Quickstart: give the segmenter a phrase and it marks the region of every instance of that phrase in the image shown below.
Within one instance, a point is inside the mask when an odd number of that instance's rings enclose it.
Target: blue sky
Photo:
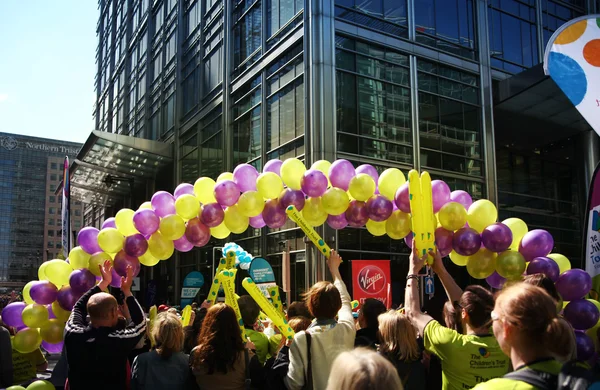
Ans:
[[[99,13],[96,0],[0,0],[0,131],[20,134],[80,142],[84,142],[94,126],[92,115],[95,98],[94,81],[95,74],[96,26]]]

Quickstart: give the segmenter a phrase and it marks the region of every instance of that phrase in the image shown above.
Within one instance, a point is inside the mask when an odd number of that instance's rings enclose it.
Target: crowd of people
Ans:
[[[177,311],[163,307],[150,328],[141,307],[131,293],[131,269],[121,281],[125,302],[120,308],[114,296],[105,292],[112,279],[111,263],[107,262],[100,267],[102,276],[100,283],[82,296],[75,306],[65,329],[65,349],[63,353],[68,371],[65,389],[121,389],[125,390],[192,389],[324,389],[429,389],[438,386],[436,376],[441,376],[441,389],[561,389],[558,379],[575,356],[576,347],[573,329],[559,316],[560,298],[551,282],[542,275],[532,275],[519,282],[512,283],[494,296],[488,289],[475,285],[461,289],[446,269],[438,253],[430,253],[436,258],[431,266],[443,285],[448,298],[444,307],[443,324],[422,312],[418,286],[420,272],[427,257],[420,258],[413,250],[406,282],[405,301],[402,310],[389,310],[378,300],[368,299],[362,304],[357,320],[353,315],[350,297],[339,271],[341,257],[333,250],[327,264],[334,282],[320,281],[306,291],[303,302],[294,302],[287,308],[286,317],[295,334],[294,339],[286,340],[269,321],[260,320],[260,308],[250,296],[241,296],[238,301],[245,334],[241,333],[235,310],[224,303],[195,307],[190,324],[184,328]],[[588,373],[561,377],[571,380],[566,388],[576,389],[582,375],[589,380]]]

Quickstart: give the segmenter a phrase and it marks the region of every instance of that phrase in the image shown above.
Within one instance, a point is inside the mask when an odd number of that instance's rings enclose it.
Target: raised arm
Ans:
[[[438,250],[436,253],[430,252],[430,253],[434,258],[434,262],[432,266],[433,271],[437,274],[444,287],[445,290],[448,297],[451,302],[458,302],[463,294],[463,291],[448,272],[445,267],[440,254]]]
[[[126,303],[131,317],[131,324],[124,329],[111,332],[111,336],[121,339],[127,339],[132,349],[137,343],[146,330],[146,322],[143,311],[141,307],[131,292],[131,288],[133,281],[133,271],[131,266],[127,266],[126,272],[127,276],[121,278],[121,289],[124,294]]]
[[[83,295],[81,297],[74,306],[71,314],[66,324],[65,329],[66,332],[80,332],[88,326],[86,319],[87,315],[87,304],[91,296],[93,295],[107,290],[108,286],[112,280],[112,263],[108,260],[99,266],[100,272],[101,272],[102,278],[99,284],[91,289]]]
[[[349,324],[354,330],[354,319],[352,313],[351,298],[343,281],[340,274],[339,269],[342,259],[338,252],[333,249],[329,258],[327,261],[328,266],[333,278],[333,283],[339,291],[341,298],[342,306],[338,313],[338,322],[343,322]]]
[[[420,258],[419,258],[414,245],[410,256],[409,267],[406,284],[405,299],[405,311],[421,336],[423,335],[425,326],[434,318],[426,314],[422,313],[421,308],[418,286],[419,278],[418,274],[423,267],[427,258],[427,254]]]

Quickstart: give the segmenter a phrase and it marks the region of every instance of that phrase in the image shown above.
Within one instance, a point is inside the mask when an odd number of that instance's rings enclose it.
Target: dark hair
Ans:
[[[468,314],[470,325],[474,328],[480,328],[491,324],[491,313],[494,307],[494,298],[491,292],[481,286],[475,285],[470,285],[464,291],[459,302],[459,306]]]
[[[259,316],[260,312],[260,308],[258,305],[250,295],[244,295],[238,298],[238,304],[241,316],[245,326],[253,326],[256,322]]]
[[[184,347],[183,349],[184,353],[189,354],[193,348],[197,345],[198,336],[202,327],[203,321],[206,315],[207,311],[204,307],[199,310],[196,310],[195,313],[194,322],[190,325],[183,328],[184,336]]]
[[[244,350],[244,345],[235,312],[232,308],[223,303],[217,303],[209,309],[205,318],[198,340],[198,345],[195,351],[193,366],[199,371],[205,365],[208,374],[213,374],[217,371],[226,374],[229,368],[232,369],[235,362],[238,357],[240,352]]]
[[[313,317],[308,308],[305,302],[299,301],[293,301],[290,305],[287,311],[287,315],[288,321],[295,317],[304,317],[310,319],[314,318]]]
[[[457,302],[446,301],[443,308],[443,314],[445,322],[446,327],[450,329],[456,330],[458,333],[462,334],[463,332],[462,323],[460,319],[460,308]]]
[[[555,286],[554,282],[543,273],[536,273],[538,274],[528,275],[524,277],[523,282],[532,285],[539,287],[546,291],[556,302],[560,302],[561,298],[558,293]]]
[[[304,295],[305,301],[312,316],[318,319],[333,319],[341,308],[342,304],[340,294],[336,287],[330,282],[326,281],[320,281],[313,285]]]
[[[387,310],[384,304],[379,300],[372,298],[367,298],[364,302],[360,309],[360,312],[367,324],[367,328],[377,329],[379,325],[378,320],[379,315],[384,314]]]

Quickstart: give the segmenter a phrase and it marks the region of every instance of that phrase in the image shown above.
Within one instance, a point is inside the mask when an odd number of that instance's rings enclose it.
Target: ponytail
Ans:
[[[561,362],[566,362],[575,358],[576,354],[576,343],[573,330],[570,324],[564,318],[554,317],[548,325],[545,334],[545,343],[548,347],[551,353]]]

